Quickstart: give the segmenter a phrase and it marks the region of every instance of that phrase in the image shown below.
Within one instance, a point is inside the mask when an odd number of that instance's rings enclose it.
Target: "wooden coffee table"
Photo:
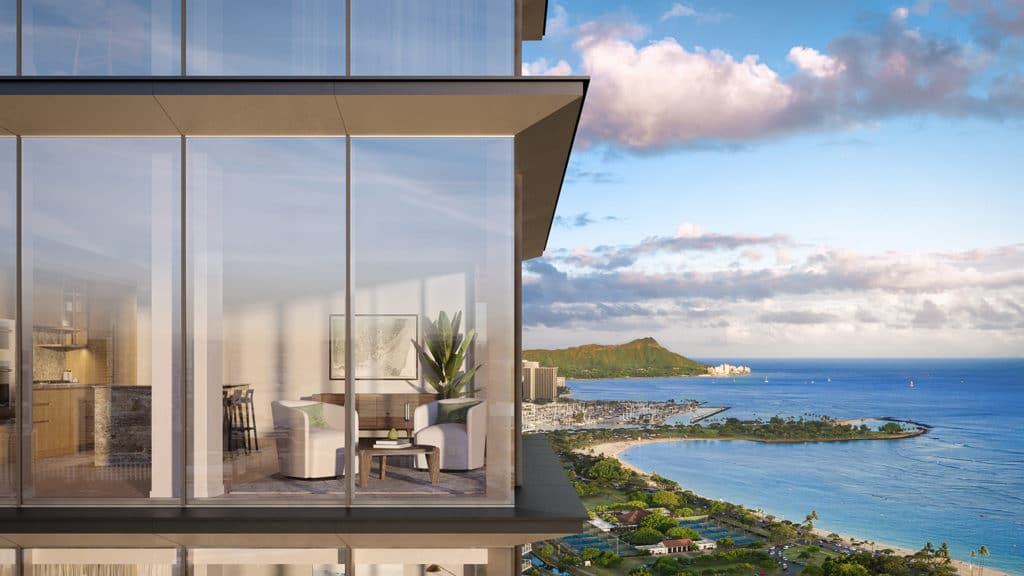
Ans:
[[[439,451],[437,447],[425,445],[418,445],[404,448],[359,448],[359,484],[360,488],[368,487],[373,456],[380,456],[380,477],[383,481],[386,477],[387,456],[405,456],[425,454],[428,465],[430,483],[435,484],[439,483],[440,470]]]

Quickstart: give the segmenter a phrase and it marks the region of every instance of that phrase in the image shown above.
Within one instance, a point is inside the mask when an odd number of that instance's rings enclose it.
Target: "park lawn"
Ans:
[[[612,504],[624,502],[628,500],[628,496],[625,492],[609,487],[605,488],[601,488],[599,493],[580,498],[586,509],[591,511],[598,506],[607,506]]]
[[[820,566],[826,558],[837,557],[836,553],[826,550],[814,545],[809,545],[790,548],[784,552],[784,557],[791,562],[801,562],[810,565]],[[811,555],[809,558],[805,559],[799,557],[803,551],[810,551]]]
[[[713,563],[691,566],[688,569],[700,575],[707,574],[714,574],[726,572],[742,563],[738,562],[717,562]],[[772,563],[772,565],[764,568],[767,576],[776,576],[781,570],[776,563]],[[756,570],[761,570],[762,568],[756,568]]]

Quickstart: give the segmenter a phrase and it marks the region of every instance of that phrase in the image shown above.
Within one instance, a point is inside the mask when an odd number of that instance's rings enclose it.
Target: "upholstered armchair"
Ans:
[[[272,401],[272,408],[280,473],[289,477],[306,479],[336,477],[344,475],[346,447],[345,436],[346,407],[312,401]],[[354,425],[358,431],[358,414]],[[358,458],[356,461],[356,473],[358,473]]]
[[[428,445],[437,447],[440,454],[440,468],[446,470],[474,470],[484,466],[487,423],[487,401],[480,401],[465,412],[465,423],[448,422],[438,423],[439,408],[442,403],[464,403],[472,399],[446,399],[420,405],[415,409],[413,421],[413,437],[415,445]],[[426,456],[416,455],[416,468],[423,469],[427,467]]]

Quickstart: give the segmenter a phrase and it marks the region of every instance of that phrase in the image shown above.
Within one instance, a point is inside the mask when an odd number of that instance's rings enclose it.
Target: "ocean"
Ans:
[[[835,418],[886,417],[911,420],[932,426],[928,434],[907,440],[796,444],[709,441],[661,443],[637,446],[622,453],[622,459],[642,469],[659,473],[702,495],[727,500],[798,522],[813,508],[819,514],[818,528],[916,550],[930,540],[936,547],[946,541],[955,557],[969,561],[969,551],[985,544],[991,554],[984,565],[1024,576],[1024,359],[852,359],[727,359],[728,363],[752,366],[751,376],[718,379],[694,378],[611,379],[567,382],[576,399],[696,400],[732,408],[713,419],[828,415]],[[717,365],[719,359],[703,359]]]

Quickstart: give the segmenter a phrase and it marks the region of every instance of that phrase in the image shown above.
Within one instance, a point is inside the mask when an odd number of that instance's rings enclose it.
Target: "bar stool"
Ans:
[[[256,425],[254,406],[254,391],[247,387],[241,397],[241,399],[244,421],[242,428],[245,442],[245,447],[247,452],[251,450],[259,451],[258,437]],[[250,443],[250,433],[252,440]]]

